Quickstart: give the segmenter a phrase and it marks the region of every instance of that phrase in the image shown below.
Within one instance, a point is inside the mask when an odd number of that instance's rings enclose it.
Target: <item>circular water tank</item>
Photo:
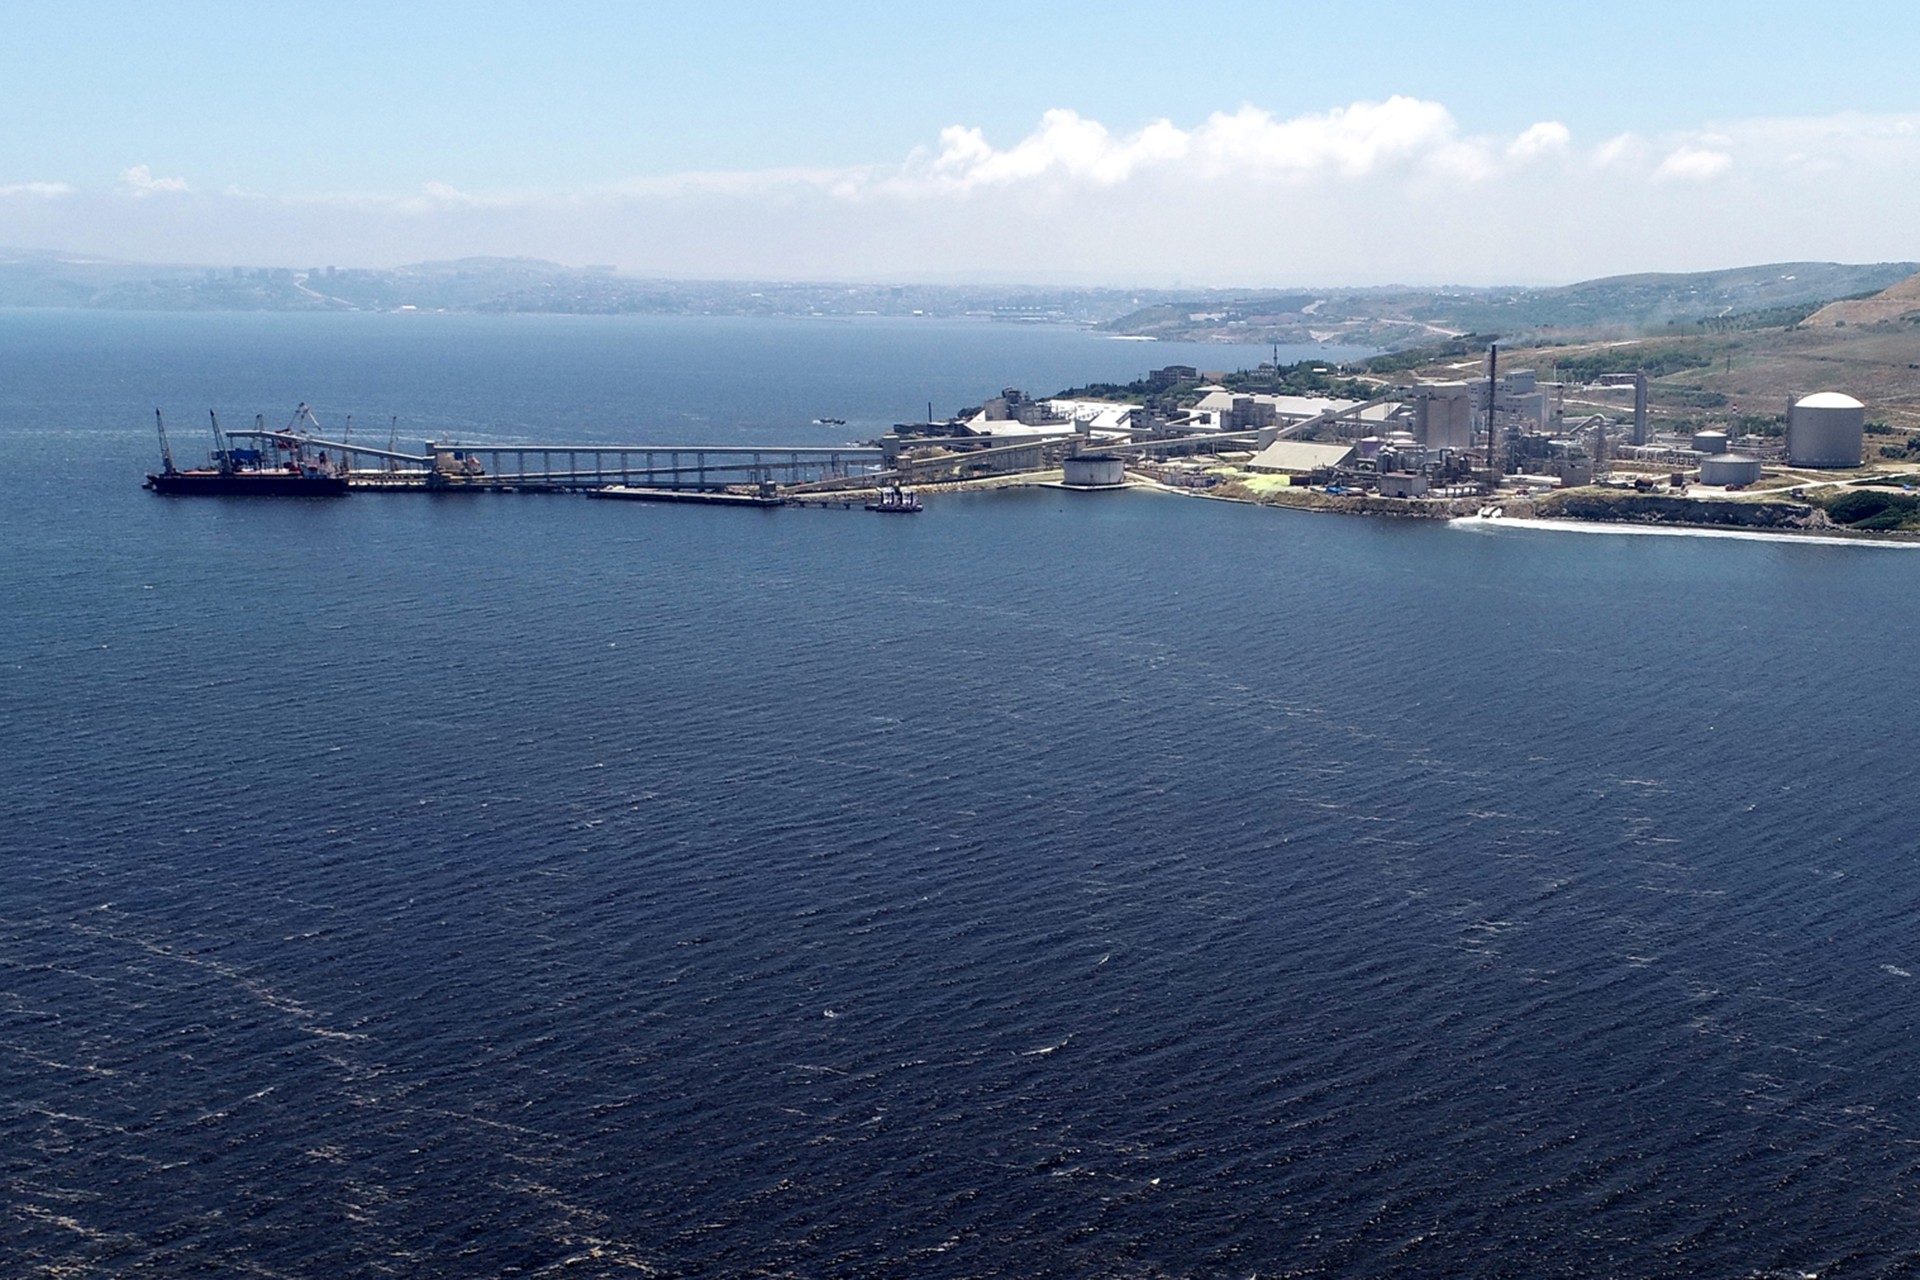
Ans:
[[[1704,485],[1724,486],[1729,485],[1751,485],[1761,478],[1762,463],[1758,460],[1730,453],[1723,453],[1701,459],[1699,482]]]
[[[1855,467],[1861,465],[1864,446],[1864,405],[1853,397],[1837,392],[1821,392],[1804,397],[1792,406],[1787,433],[1787,460],[1794,465],[1818,467]]]
[[[1729,438],[1726,432],[1717,430],[1704,430],[1692,434],[1691,445],[1693,450],[1704,455],[1719,455],[1728,452]]]

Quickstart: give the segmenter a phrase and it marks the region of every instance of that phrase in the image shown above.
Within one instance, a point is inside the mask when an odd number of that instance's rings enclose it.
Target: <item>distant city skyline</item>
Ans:
[[[776,4],[335,4],[316,11],[193,1],[161,7],[116,3],[13,8],[0,58],[0,245],[176,263],[375,266],[474,255],[527,256],[684,278],[1250,286],[1553,283],[1603,275],[1797,260],[1882,261],[1920,257],[1909,211],[1920,198],[1920,99],[1907,64],[1920,41],[1920,9],[1892,4],[1613,3],[1598,23],[1590,6],[1497,2],[1471,7],[1310,4],[837,5],[821,14]]]

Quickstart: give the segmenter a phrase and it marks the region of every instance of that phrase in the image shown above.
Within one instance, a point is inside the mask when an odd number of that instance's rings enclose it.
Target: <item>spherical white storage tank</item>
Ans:
[[[1703,458],[1700,465],[1700,482],[1704,485],[1751,485],[1761,478],[1762,465],[1759,460],[1729,453]]]
[[[1794,465],[1820,467],[1856,467],[1862,464],[1864,444],[1864,405],[1853,397],[1837,392],[1821,392],[1804,397],[1792,406],[1787,433],[1787,460]]]

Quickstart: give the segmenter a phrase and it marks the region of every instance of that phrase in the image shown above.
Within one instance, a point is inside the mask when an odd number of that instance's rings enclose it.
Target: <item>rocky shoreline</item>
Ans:
[[[1195,496],[1319,512],[1418,519],[1450,519],[1477,515],[1490,505],[1499,505],[1505,517],[1589,524],[1626,524],[1658,527],[1772,532],[1866,541],[1917,541],[1920,533],[1862,530],[1835,524],[1821,507],[1797,501],[1744,498],[1695,498],[1591,488],[1554,491],[1536,497],[1400,499],[1363,495],[1332,495],[1309,489],[1280,489],[1257,494],[1231,483]]]
[[[1842,540],[1920,542],[1920,533],[1855,529],[1835,524],[1824,509],[1809,503],[1761,498],[1690,498],[1592,487],[1554,491],[1530,497],[1487,497],[1400,499],[1361,494],[1330,494],[1309,488],[1283,488],[1257,492],[1233,480],[1206,490],[1177,487],[1130,475],[1129,486],[1182,496],[1339,515],[1443,520],[1475,516],[1493,504],[1508,518],[1548,520],[1584,524],[1619,524],[1680,529],[1729,530],[1784,533]],[[1059,471],[921,486],[923,492],[1016,488],[1059,483]]]

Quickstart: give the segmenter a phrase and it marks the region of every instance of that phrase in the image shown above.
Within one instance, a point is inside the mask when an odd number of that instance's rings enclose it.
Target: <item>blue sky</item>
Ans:
[[[1248,284],[1531,281],[1798,258],[1920,258],[1900,212],[1920,191],[1920,100],[1911,64],[1920,45],[1920,6],[1908,4],[1547,3],[847,4],[38,4],[17,0],[0,11],[0,245],[199,262],[382,264],[471,253],[519,253],[651,273],[779,278],[972,278]]]

